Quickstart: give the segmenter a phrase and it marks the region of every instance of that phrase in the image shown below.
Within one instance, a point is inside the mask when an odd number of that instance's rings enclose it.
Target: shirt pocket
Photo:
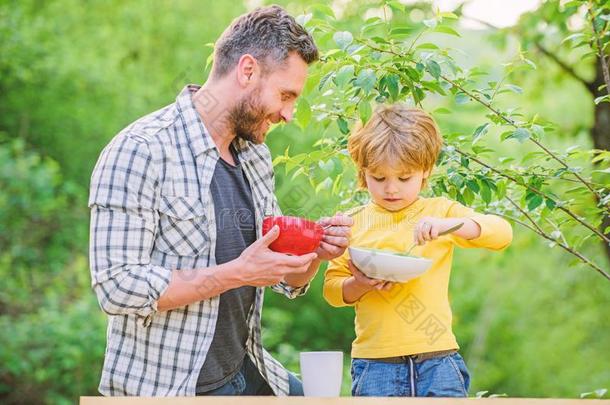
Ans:
[[[198,197],[178,196],[161,196],[159,208],[159,227],[155,243],[156,249],[169,254],[181,256],[196,256],[207,254],[210,242],[210,238],[208,232],[208,221],[204,204]]]

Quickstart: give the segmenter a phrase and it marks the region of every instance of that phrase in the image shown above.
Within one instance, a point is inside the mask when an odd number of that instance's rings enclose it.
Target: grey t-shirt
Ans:
[[[251,190],[235,152],[231,148],[236,164],[232,166],[221,158],[217,162],[210,187],[214,203],[217,234],[217,243],[215,253],[217,264],[222,264],[235,259],[251,244],[256,240],[255,218]],[[197,385],[197,393],[213,390],[225,384],[238,372],[246,353],[245,345],[248,337],[247,317],[255,298],[256,288],[249,285],[223,292],[220,296],[218,317],[214,336],[204,364],[199,375]]]

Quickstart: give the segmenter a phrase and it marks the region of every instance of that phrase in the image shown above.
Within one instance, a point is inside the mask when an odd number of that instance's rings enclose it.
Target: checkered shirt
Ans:
[[[108,316],[107,343],[99,391],[104,395],[123,396],[195,396],[197,379],[213,338],[217,319],[219,300],[218,296],[175,309],[162,312],[157,311],[157,302],[168,286],[173,272],[189,269],[204,271],[215,264],[216,226],[210,184],[219,154],[194,105],[192,96],[200,86],[188,85],[179,94],[175,103],[141,118],[120,132],[102,151],[91,178],[89,205],[91,212],[90,235],[90,265],[92,285],[102,309]],[[262,219],[268,213],[281,214],[274,192],[274,178],[269,149],[263,144],[259,146],[237,138],[234,144],[251,188],[255,209],[257,236],[261,237]],[[288,372],[262,347],[261,322],[264,288],[257,288],[255,300],[248,316],[249,337],[246,345],[247,352],[276,395],[288,395]],[[305,293],[308,286],[296,288],[281,283],[270,288],[291,298]],[[214,103],[214,98],[197,102]]]

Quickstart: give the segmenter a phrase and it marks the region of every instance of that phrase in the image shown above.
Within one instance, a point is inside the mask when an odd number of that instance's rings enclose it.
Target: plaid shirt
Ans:
[[[108,314],[107,345],[99,391],[104,395],[173,396],[194,396],[198,376],[214,336],[219,304],[218,296],[165,312],[157,312],[156,303],[168,286],[173,271],[185,269],[205,269],[215,265],[216,229],[213,203],[209,187],[219,154],[192,101],[192,95],[199,87],[191,85],[184,87],[174,103],[133,123],[118,134],[103,150],[92,174],[89,203],[91,210],[90,243],[90,263],[93,288],[103,311]],[[270,153],[268,147],[236,139],[235,145],[251,188],[255,209],[257,236],[261,237],[262,219],[267,212],[281,214],[274,193],[274,179]],[[257,288],[255,301],[248,316],[249,337],[246,345],[247,352],[276,395],[288,395],[288,375],[286,370],[263,349],[261,335],[261,316],[264,288]],[[271,288],[292,298],[305,293],[307,286],[296,289],[282,283]]]

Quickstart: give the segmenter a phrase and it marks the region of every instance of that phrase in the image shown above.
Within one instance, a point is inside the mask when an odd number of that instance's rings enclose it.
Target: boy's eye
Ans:
[[[398,179],[402,182],[407,182],[410,178],[411,177],[407,177],[405,178],[400,178]]]
[[[385,177],[377,177],[373,176],[373,179],[376,181],[381,182],[385,180]]]

